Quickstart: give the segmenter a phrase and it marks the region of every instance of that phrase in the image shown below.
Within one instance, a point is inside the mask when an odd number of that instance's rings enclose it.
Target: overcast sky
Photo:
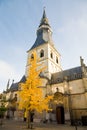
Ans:
[[[15,82],[18,82],[22,77],[25,73],[26,62],[27,58],[27,52],[34,43],[36,38],[36,31],[40,23],[41,18],[43,13],[43,8],[45,5],[46,14],[49,20],[49,22],[53,31],[53,40],[56,48],[59,52],[61,55],[61,63],[63,70],[73,68],[79,66],[80,66],[80,57],[81,55],[84,59],[85,64],[87,64],[87,0],[0,0],[0,92],[1,92],[6,89],[6,87],[8,79],[10,79],[10,83],[11,85],[13,78]]]

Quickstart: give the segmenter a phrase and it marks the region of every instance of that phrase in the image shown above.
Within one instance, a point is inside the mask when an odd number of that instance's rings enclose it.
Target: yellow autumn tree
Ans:
[[[19,92],[20,101],[19,102],[19,108],[22,109],[26,109],[27,113],[28,111],[28,115],[33,111],[42,112],[44,110],[48,111],[49,109],[50,111],[49,106],[49,102],[52,98],[52,96],[48,96],[44,97],[43,94],[42,87],[41,89],[42,83],[42,78],[40,78],[40,72],[41,72],[46,68],[44,67],[41,68],[41,64],[37,64],[37,59],[38,61],[36,54],[36,52],[33,52],[33,56],[29,61],[30,66],[28,70],[28,73],[25,83],[21,83],[20,85],[21,89]],[[28,124],[28,128],[29,127],[31,126]],[[30,122],[30,118],[29,121],[28,123]]]

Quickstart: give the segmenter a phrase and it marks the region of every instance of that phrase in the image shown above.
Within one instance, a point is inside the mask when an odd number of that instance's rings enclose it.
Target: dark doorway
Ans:
[[[65,123],[64,116],[64,107],[62,106],[58,106],[56,109],[56,115],[57,123],[60,124],[64,124]]]

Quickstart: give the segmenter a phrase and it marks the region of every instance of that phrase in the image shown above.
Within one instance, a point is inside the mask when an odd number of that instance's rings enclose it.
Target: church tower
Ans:
[[[39,59],[38,63],[39,61],[40,63],[44,65],[42,66],[46,66],[46,70],[44,71],[44,75],[50,79],[51,78],[51,74],[57,72],[61,71],[62,70],[61,68],[60,59],[60,55],[59,53],[54,46],[54,44],[52,38],[52,30],[47,17],[46,18],[45,8],[43,11],[43,15],[39,26],[37,30],[37,37],[35,42],[31,48],[27,51],[28,55],[26,69],[26,77],[27,75],[27,71],[29,66],[28,61],[28,60],[34,56],[32,54],[34,50],[36,51],[37,55],[37,56]]]

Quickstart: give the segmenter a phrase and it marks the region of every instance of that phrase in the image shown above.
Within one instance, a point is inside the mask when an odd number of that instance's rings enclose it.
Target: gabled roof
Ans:
[[[77,67],[70,69],[62,71],[52,74],[52,78],[51,83],[53,84],[56,83],[54,84],[59,83],[60,83],[64,81],[64,80],[66,76],[68,81],[80,79],[82,78],[82,71],[81,66],[79,67]]]
[[[18,91],[19,85],[19,83],[24,83],[26,80],[25,74],[20,81],[15,83],[12,83],[11,87],[10,87],[9,91]]]
[[[11,87],[10,87],[9,91],[17,91],[18,90],[18,86],[19,82],[15,83],[12,83]]]

